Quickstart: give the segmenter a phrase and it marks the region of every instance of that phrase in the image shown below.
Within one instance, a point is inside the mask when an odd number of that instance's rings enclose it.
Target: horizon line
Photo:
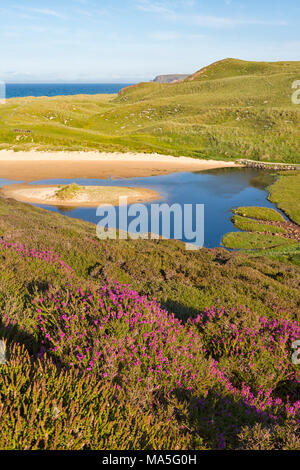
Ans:
[[[109,81],[105,80],[93,81],[69,81],[65,80],[61,81],[12,81],[2,80],[2,83],[4,83],[8,85],[26,84],[30,85],[31,84],[58,84],[56,85],[63,84],[99,84],[133,84],[140,83],[140,81]]]

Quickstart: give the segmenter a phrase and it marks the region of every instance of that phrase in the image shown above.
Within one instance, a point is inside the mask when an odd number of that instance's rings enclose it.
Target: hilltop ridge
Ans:
[[[225,58],[202,68],[186,78],[187,81],[215,79],[251,75],[268,75],[278,73],[284,73],[299,72],[300,61],[263,62],[242,60],[233,58]]]

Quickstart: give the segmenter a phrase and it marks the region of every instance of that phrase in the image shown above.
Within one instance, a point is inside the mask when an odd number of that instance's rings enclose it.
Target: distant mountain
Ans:
[[[160,83],[173,83],[178,81],[183,80],[190,76],[189,74],[170,74],[168,75],[160,75],[156,77],[153,81],[153,82]]]

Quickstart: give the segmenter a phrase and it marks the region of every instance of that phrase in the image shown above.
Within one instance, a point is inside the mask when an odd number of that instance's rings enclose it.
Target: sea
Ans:
[[[24,83],[8,83],[6,86],[6,99],[10,98],[34,96],[35,97],[46,96],[50,97],[62,95],[64,96],[68,95],[89,94],[87,95],[104,94],[116,94],[123,88],[133,84],[129,83],[76,83],[58,83],[60,84],[52,83]]]

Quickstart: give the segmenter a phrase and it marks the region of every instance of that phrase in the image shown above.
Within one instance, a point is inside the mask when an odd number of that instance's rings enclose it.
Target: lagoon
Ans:
[[[276,209],[276,205],[267,200],[268,193],[267,188],[274,180],[274,176],[266,171],[244,168],[222,168],[207,171],[175,173],[164,175],[146,177],[95,179],[80,178],[72,179],[53,179],[34,181],[32,185],[49,184],[65,184],[76,183],[80,185],[141,187],[152,189],[160,193],[161,199],[152,202],[174,204],[204,204],[205,212],[205,222],[204,229],[205,237],[204,246],[208,248],[220,247],[224,234],[237,230],[231,221],[232,209],[241,206],[262,206]],[[38,204],[39,207],[52,211],[58,212],[72,218],[77,218],[97,224],[101,220],[97,217],[95,208],[81,207],[72,208],[68,207]],[[0,186],[17,182],[0,179]],[[174,232],[171,225],[171,234]],[[150,202],[144,205],[150,206]]]

